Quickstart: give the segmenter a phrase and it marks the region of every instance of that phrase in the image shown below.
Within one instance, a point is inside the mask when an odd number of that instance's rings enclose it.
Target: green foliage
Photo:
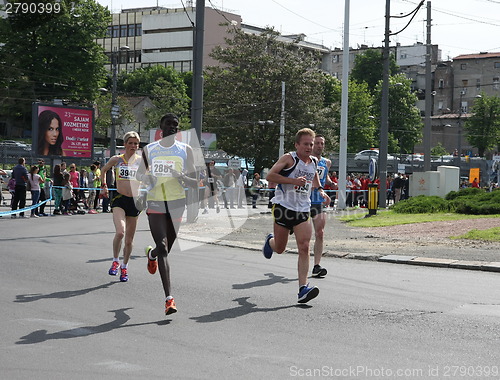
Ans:
[[[161,117],[166,113],[172,112],[178,115],[181,120],[181,125],[189,124],[189,105],[190,99],[186,82],[191,77],[184,74],[179,73],[171,67],[166,67],[159,65],[138,69],[130,73],[124,72],[120,75],[118,86],[119,93],[129,96],[146,96],[150,97],[155,107],[147,109],[145,113],[148,120],[146,128],[158,128]]]
[[[230,38],[226,39],[227,46],[217,47],[212,51],[211,56],[218,61],[219,65],[207,68],[205,75],[204,130],[217,133],[218,146],[230,154],[242,157],[253,163],[257,168],[270,167],[278,157],[279,126],[281,115],[282,81],[286,83],[285,120],[285,150],[294,149],[294,136],[297,130],[314,124],[314,128],[317,132],[325,135],[329,147],[334,138],[331,126],[335,124],[332,114],[331,106],[325,106],[325,74],[319,70],[319,57],[292,44],[283,43],[278,39],[279,34],[271,29],[260,35],[246,34],[240,30],[229,28]],[[272,120],[272,125],[258,122]]]
[[[106,58],[101,47],[96,44],[96,39],[104,36],[110,19],[109,11],[94,0],[60,0],[61,13],[23,13],[11,14],[6,18],[0,18],[0,54],[0,87],[7,90],[0,92],[0,113],[21,124],[25,129],[31,125],[31,102],[36,101],[50,101],[54,99],[63,99],[71,103],[86,104],[94,100],[106,77],[104,65]],[[25,1],[29,3],[48,3],[45,1]]]
[[[472,108],[471,109],[472,116],[468,118],[464,125],[464,129],[466,133],[467,139],[471,144],[473,146],[477,148],[479,156],[484,156],[485,151],[492,149],[496,149],[500,143],[500,97],[496,96],[488,96],[483,92],[480,98],[476,99]]]
[[[471,188],[465,188],[461,189],[458,191],[452,191],[448,193],[445,197],[446,200],[451,200],[449,201],[456,199],[460,197],[474,197],[480,194],[485,193],[485,189],[475,188]]]
[[[451,201],[455,210],[455,212],[463,214],[482,215],[500,214],[500,191],[484,192],[478,192],[474,195],[457,197]]]
[[[418,98],[411,90],[411,80],[406,78],[404,74],[398,74],[389,78],[389,128],[388,132],[389,148],[389,152],[400,153],[413,153],[414,145],[421,141],[423,126],[422,120],[419,109],[416,106]],[[379,116],[381,113],[382,82],[380,81],[376,87],[374,105]]]
[[[370,92],[375,93],[378,82],[382,80],[383,72],[383,58],[381,49],[369,49],[365,52],[357,55],[354,60],[353,68],[350,75],[351,79],[359,83],[366,83]],[[389,70],[389,74],[394,75],[398,72],[399,68],[397,65],[396,60],[393,54],[390,55]]]
[[[347,150],[351,154],[367,148],[379,145],[378,132],[379,125],[377,119],[372,115],[373,111],[373,97],[371,96],[366,83],[358,83],[354,81],[349,81],[349,92],[348,119],[347,123],[348,127]],[[341,101],[341,83],[338,79],[334,78],[327,82],[328,84],[329,93],[325,95],[332,103],[340,105]],[[334,111],[334,118],[340,121],[340,109],[338,106]],[[340,136],[340,125],[335,125],[335,134]],[[334,82],[333,86],[328,82]]]
[[[473,215],[491,215],[500,214],[500,189],[492,192],[487,192],[483,189],[471,188],[468,188],[448,193],[445,199],[435,196],[422,196],[410,197],[409,199],[401,201],[389,208],[396,213],[406,213],[410,214],[427,213],[450,212]]]
[[[437,156],[441,156],[449,154],[448,153],[448,152],[441,143],[440,141],[435,147],[431,148],[431,155]]]
[[[440,197],[436,196],[422,196],[411,197],[408,199],[399,202],[391,206],[390,209],[396,213],[403,213],[414,214],[427,213],[446,212],[451,211],[449,202]]]

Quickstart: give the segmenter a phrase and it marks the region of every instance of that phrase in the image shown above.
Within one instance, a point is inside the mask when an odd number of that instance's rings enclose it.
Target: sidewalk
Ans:
[[[361,228],[351,227],[339,219],[347,211],[339,212],[328,208],[324,239],[324,256],[347,259],[369,260],[402,264],[417,265],[500,272],[500,243],[489,243],[452,240],[448,238],[430,239],[414,234],[397,235],[388,237],[386,233],[382,233],[384,227],[380,228],[381,234],[377,233],[378,228]],[[197,223],[182,225],[179,238],[210,244],[261,251],[265,236],[273,229],[273,220],[266,203],[260,203],[255,210],[249,206],[239,214],[231,214],[230,219],[225,208],[218,214],[213,210],[204,215],[200,214]],[[298,253],[293,235],[289,239],[287,253]],[[347,212],[366,212],[363,208]],[[311,244],[311,255],[314,239],[314,235]]]

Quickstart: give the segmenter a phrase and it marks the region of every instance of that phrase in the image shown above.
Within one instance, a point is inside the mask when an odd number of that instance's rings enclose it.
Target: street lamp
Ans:
[[[110,144],[110,158],[116,154],[116,122],[119,116],[120,112],[119,108],[117,104],[117,82],[118,60],[118,55],[119,51],[128,51],[131,49],[127,46],[122,46],[119,50],[115,47],[113,50],[111,57],[112,59],[112,92],[111,115],[111,121]]]

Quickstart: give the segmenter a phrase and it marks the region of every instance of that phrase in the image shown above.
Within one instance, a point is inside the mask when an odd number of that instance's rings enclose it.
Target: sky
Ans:
[[[306,34],[306,41],[322,44],[329,48],[342,48],[344,31],[345,0],[205,0],[205,5],[241,15],[244,23],[260,27],[271,26],[282,34]],[[431,42],[438,45],[442,52],[442,60],[450,59],[462,54],[472,54],[486,51],[500,53],[500,0],[431,0]],[[353,48],[357,48],[362,44],[375,47],[383,46],[385,22],[386,0],[349,0],[350,5],[349,30],[349,45]],[[426,30],[427,0],[407,27],[405,27],[412,17],[393,17],[409,14],[419,6],[419,0],[391,0],[390,9],[391,21],[390,28],[393,33],[401,32],[391,38],[391,46],[399,42],[403,46],[427,42]],[[122,9],[138,7],[138,0],[98,0],[98,2],[117,13]],[[161,6],[173,8],[182,7],[188,0],[140,0],[140,7]]]

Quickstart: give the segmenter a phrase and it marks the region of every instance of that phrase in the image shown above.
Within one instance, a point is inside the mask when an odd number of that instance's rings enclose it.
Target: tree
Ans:
[[[144,68],[141,68],[129,73],[123,72],[120,76],[118,86],[119,93],[128,96],[149,96],[155,106],[145,111],[148,121],[146,128],[158,128],[161,118],[165,113],[172,112],[177,114],[181,119],[181,125],[189,125],[189,117],[190,113],[189,106],[190,97],[188,95],[188,87],[184,79],[187,75],[176,72],[172,67],[166,67],[158,65]]]
[[[359,83],[366,82],[371,93],[374,93],[378,82],[382,79],[383,69],[383,57],[381,49],[367,49],[364,53],[356,55],[351,73],[351,79]],[[393,54],[390,54],[389,59],[389,75],[395,75],[399,70],[396,60]]]
[[[110,18],[109,10],[93,0],[62,0],[58,2],[36,1],[24,1],[28,4],[52,4],[52,12],[13,13],[4,19],[0,17],[0,88],[7,90],[0,92],[0,114],[19,122],[26,129],[31,123],[31,107],[32,101],[51,101],[55,99],[62,99],[68,102],[80,104],[87,104],[95,99],[98,94],[98,89],[104,82],[106,75],[104,65],[107,59],[101,47],[96,44],[96,38],[104,37]],[[55,8],[54,4],[59,4],[61,8]]]
[[[484,156],[485,151],[492,149],[498,149],[500,142],[500,97],[494,96],[488,96],[483,92],[479,98],[477,98],[471,110],[472,116],[468,118],[464,125],[464,129],[466,133],[467,140],[471,143],[471,145],[477,148],[479,156]]]
[[[351,80],[349,82],[349,96],[347,130],[347,152],[352,153],[378,146],[377,135],[378,126],[375,117],[372,115],[373,111],[373,98],[370,93],[365,82],[360,84]],[[324,97],[330,100],[332,105],[340,105],[341,101],[341,83],[338,79],[331,77],[327,82],[328,93]],[[340,108],[336,106],[335,113],[335,119],[340,121]],[[336,125],[335,129],[336,135],[340,135],[340,126]]]
[[[411,92],[411,80],[406,78],[404,74],[398,74],[389,78],[389,117],[388,142],[389,152],[396,153],[413,153],[414,145],[421,140],[423,125],[420,112],[416,105],[418,99],[415,93]],[[380,81],[376,87],[374,107],[378,115],[381,115],[381,103],[382,81]]]
[[[231,155],[236,155],[254,163],[256,170],[271,166],[278,157],[279,126],[281,112],[282,82],[286,83],[285,120],[285,149],[293,149],[293,137],[298,129],[314,124],[314,129],[331,139],[333,121],[329,116],[329,110],[325,107],[323,87],[326,75],[318,70],[318,57],[300,48],[296,45],[283,43],[278,39],[279,34],[270,28],[261,35],[246,34],[239,29],[229,29],[232,38],[226,38],[226,47],[219,46],[212,51],[211,56],[218,61],[220,65],[207,68],[205,76],[205,97],[204,130],[217,133],[217,145]],[[263,121],[273,121],[272,125]]]

